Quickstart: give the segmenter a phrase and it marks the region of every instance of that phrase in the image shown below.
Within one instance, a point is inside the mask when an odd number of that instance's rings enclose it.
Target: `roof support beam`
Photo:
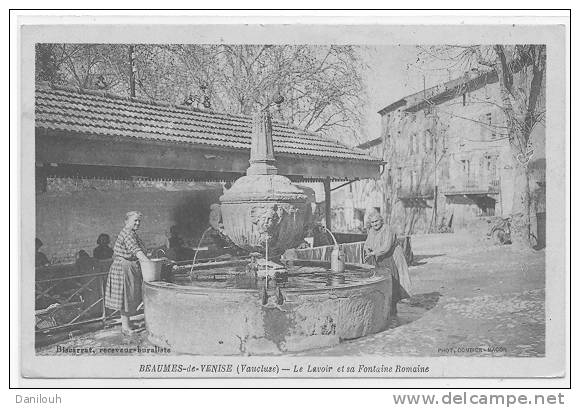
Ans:
[[[332,220],[331,214],[331,195],[330,178],[326,178],[323,183],[324,187],[325,197],[325,224],[326,228],[330,231],[332,227],[331,224],[331,218]]]
[[[352,179],[354,180],[350,180],[342,184],[331,189],[330,191],[334,191],[346,186],[353,183],[354,182],[359,180],[357,179]]]
[[[244,174],[249,165],[249,149],[227,149],[212,148],[184,143],[155,141],[139,139],[36,129],[36,162],[61,164],[133,168],[140,169],[160,169],[220,173],[233,173]],[[318,179],[324,178],[348,180],[364,178],[379,178],[379,164],[375,162],[356,161],[333,159],[330,154],[328,160],[317,157],[276,154],[277,166],[280,174],[291,177]]]

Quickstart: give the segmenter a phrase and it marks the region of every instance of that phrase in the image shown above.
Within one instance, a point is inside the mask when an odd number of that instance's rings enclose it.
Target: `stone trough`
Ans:
[[[334,274],[319,266],[321,262],[305,261],[295,261],[297,268],[321,270],[291,276],[286,283],[278,284],[274,281],[265,291],[265,281],[259,279],[252,285],[244,281],[237,287],[228,286],[226,282],[244,274],[237,271],[246,266],[240,262],[216,269],[208,270],[209,274],[232,275],[208,287],[207,281],[197,282],[186,277],[180,282],[149,282],[144,284],[144,303],[149,340],[155,345],[167,347],[176,352],[203,355],[268,355],[296,352],[314,348],[334,346],[343,340],[353,339],[382,331],[389,323],[389,311],[391,296],[391,281],[389,276],[374,276],[372,271],[354,264],[348,264],[345,274]]]

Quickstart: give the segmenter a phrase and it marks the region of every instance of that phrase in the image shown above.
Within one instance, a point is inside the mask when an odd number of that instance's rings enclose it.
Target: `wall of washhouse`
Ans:
[[[175,224],[180,235],[188,246],[196,246],[201,234],[208,226],[209,206],[218,201],[223,191],[222,183],[179,182],[175,181],[76,179],[72,178],[48,178],[45,191],[37,191],[36,200],[36,237],[42,240],[43,244],[41,251],[46,254],[51,263],[65,263],[74,261],[76,252],[85,249],[91,256],[99,234],[104,233],[111,235],[111,247],[123,226],[125,213],[132,210],[143,212],[144,217],[139,234],[149,249],[165,245],[170,227]]]

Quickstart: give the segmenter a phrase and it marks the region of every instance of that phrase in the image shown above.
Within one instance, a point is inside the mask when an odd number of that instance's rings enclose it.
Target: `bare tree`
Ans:
[[[361,71],[366,69],[354,46],[261,45],[179,45],[170,47],[173,52],[180,57],[187,71],[197,86],[205,86],[212,101],[222,109],[233,113],[250,114],[253,110],[271,107],[280,118],[293,124],[316,132],[335,133],[339,131],[358,129],[365,100],[365,93]]]
[[[63,57],[64,59],[62,46],[58,44],[46,44],[38,43],[35,48],[35,81],[41,81],[58,82],[62,81],[62,77],[63,73],[61,72]]]
[[[109,90],[119,93],[124,93],[129,84],[127,80],[129,76],[127,46],[121,45],[79,44],[37,44],[36,51],[36,80],[47,81],[58,84],[70,85],[83,89],[98,89]]]
[[[437,61],[433,70],[466,71],[474,67],[482,68],[495,72],[499,81],[501,101],[500,107],[505,117],[505,131],[510,143],[514,168],[514,205],[512,213],[516,238],[530,245],[532,236],[531,225],[531,213],[532,195],[530,189],[530,173],[529,164],[534,152],[530,139],[532,132],[537,125],[545,121],[545,104],[544,97],[546,61],[546,45],[502,45],[498,44],[490,46],[473,45],[465,46],[452,45],[427,47],[421,47],[418,62],[433,66],[432,62]]]
[[[135,45],[135,59],[137,96],[168,101],[177,104],[184,102],[235,114],[249,114],[254,110],[269,107],[279,119],[312,131],[325,133],[336,139],[352,138],[360,128],[366,96],[362,75],[365,68],[356,46],[265,45],[190,45]],[[128,45],[118,44],[43,44],[37,51],[37,71],[44,80],[72,85],[82,88],[97,88],[124,95],[129,95],[129,65]]]

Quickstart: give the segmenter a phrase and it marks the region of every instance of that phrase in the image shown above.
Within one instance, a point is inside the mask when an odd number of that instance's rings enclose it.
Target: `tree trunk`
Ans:
[[[531,68],[531,80],[528,85],[527,75],[522,76],[528,69],[526,61],[521,61],[522,67],[515,69],[515,65],[511,66],[506,57],[506,51],[502,45],[495,45],[494,49],[496,53],[495,69],[498,74],[503,111],[506,116],[506,124],[514,166],[513,198],[511,215],[512,219],[511,235],[514,243],[529,246],[533,245],[532,234],[531,193],[529,184],[530,180],[528,146],[530,135],[536,120],[535,115],[538,101],[542,88],[542,82],[545,66],[545,46],[539,46],[534,54],[537,58]],[[517,93],[518,89],[528,89],[525,99]],[[514,75],[517,71],[519,83],[515,86]],[[515,112],[520,112],[519,117]]]
[[[515,244],[528,247],[532,245],[532,232],[531,227],[532,223],[531,204],[531,193],[529,184],[530,180],[529,170],[527,165],[514,160],[514,165],[513,202],[511,214],[512,220],[512,229],[511,227],[512,242]]]

